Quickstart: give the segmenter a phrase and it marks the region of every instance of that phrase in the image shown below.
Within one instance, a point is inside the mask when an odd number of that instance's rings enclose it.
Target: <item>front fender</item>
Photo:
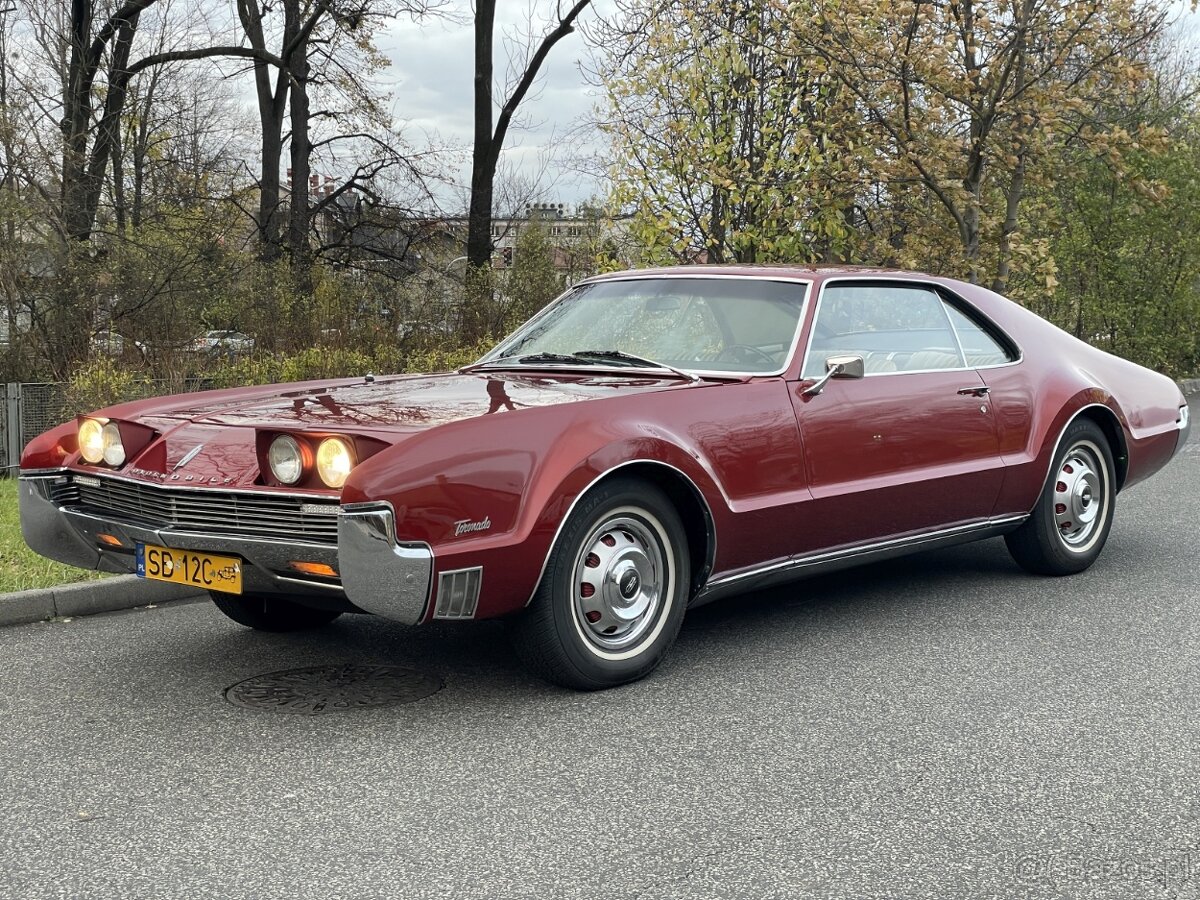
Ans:
[[[729,384],[705,384],[681,389],[621,396],[585,403],[522,409],[451,423],[406,437],[358,466],[343,491],[344,503],[388,501],[395,510],[397,540],[427,543],[435,552],[435,592],[444,573],[484,567],[477,617],[501,615],[521,609],[532,595],[558,529],[576,501],[599,477],[636,462],[658,464],[688,480],[705,504],[716,539],[716,559],[696,569],[737,569],[762,558],[784,557],[790,545],[783,522],[793,522],[809,497],[797,423],[782,378]]]

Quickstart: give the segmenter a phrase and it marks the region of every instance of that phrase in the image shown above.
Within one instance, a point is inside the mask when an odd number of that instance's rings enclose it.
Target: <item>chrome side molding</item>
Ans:
[[[927,550],[998,536],[1013,530],[1028,518],[1028,513],[996,518],[879,541],[783,559],[758,567],[711,579],[692,600],[690,606],[694,607],[731,595],[769,587],[806,577],[905,555],[918,549]]]

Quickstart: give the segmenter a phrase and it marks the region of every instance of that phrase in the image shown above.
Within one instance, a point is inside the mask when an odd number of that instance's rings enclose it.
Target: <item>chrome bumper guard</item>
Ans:
[[[433,567],[433,552],[427,543],[401,543],[396,540],[394,513],[389,503],[344,505],[339,517],[338,532],[338,553],[343,586],[349,599],[357,606],[367,611],[404,624],[416,624],[423,619],[429,600]]]
[[[40,555],[75,567],[121,573],[134,571],[132,547],[138,542],[211,553],[237,554],[252,564],[244,569],[245,590],[257,592],[343,592],[349,601],[363,610],[409,625],[422,621],[430,598],[434,554],[427,544],[396,542],[393,511],[387,503],[344,506],[338,517],[338,546],[215,535],[142,526],[67,507],[56,501],[55,492],[69,481],[62,472],[39,472],[20,475],[18,493],[21,525],[25,542]],[[325,563],[339,571],[342,585],[287,577],[277,573],[286,572],[294,559]],[[127,549],[124,553],[99,548],[101,533],[118,537]]]

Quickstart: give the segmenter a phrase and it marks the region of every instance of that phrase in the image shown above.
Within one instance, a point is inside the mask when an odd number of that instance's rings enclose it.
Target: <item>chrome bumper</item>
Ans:
[[[343,585],[347,596],[354,604],[367,611],[404,624],[416,624],[423,619],[429,600],[433,567],[433,554],[429,545],[422,543],[401,543],[396,540],[394,514],[390,504],[362,504],[343,506],[338,522],[338,554]]]
[[[40,555],[75,567],[130,574],[135,566],[132,549],[137,542],[198,551],[238,555],[250,564],[243,569],[245,591],[267,593],[342,593],[358,608],[406,624],[417,624],[424,616],[429,598],[433,564],[433,551],[425,544],[401,544],[396,541],[393,514],[390,505],[344,506],[339,517],[338,545],[276,541],[214,535],[137,525],[58,505],[54,499],[55,486],[66,482],[63,473],[23,473],[19,479],[19,509],[23,536],[27,544]],[[328,564],[340,572],[342,585],[283,575],[296,560]],[[125,550],[103,549],[98,534],[109,534],[121,540]]]

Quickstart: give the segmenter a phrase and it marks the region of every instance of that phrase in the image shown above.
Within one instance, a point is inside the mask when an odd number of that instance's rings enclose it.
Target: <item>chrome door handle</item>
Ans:
[[[990,391],[989,387],[985,386],[979,386],[977,387],[971,387],[960,389],[956,392],[960,395],[966,395],[979,397],[988,395]]]

